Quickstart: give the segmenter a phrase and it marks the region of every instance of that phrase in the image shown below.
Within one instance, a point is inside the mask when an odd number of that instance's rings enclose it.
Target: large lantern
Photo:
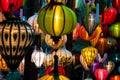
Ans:
[[[59,36],[67,34],[71,32],[73,32],[71,31],[75,28],[77,21],[77,19],[75,14],[72,10],[61,3],[60,1],[56,2],[54,0],[50,0],[52,1],[45,7],[40,10],[38,14],[38,22],[39,26],[42,30],[44,32],[52,36]]]
[[[94,61],[94,60],[96,57],[98,53],[98,50],[95,48],[91,46],[84,48],[81,50],[81,54],[83,57],[88,66],[90,66]]]
[[[108,75],[108,71],[105,69],[101,69],[99,68],[95,70],[94,74],[97,80],[106,80],[106,79]]]
[[[0,23],[0,51],[2,56],[6,62],[8,66],[11,70],[15,70],[19,65],[19,64],[21,61],[24,55],[27,50],[26,50],[28,46],[32,44],[33,40],[33,35],[34,31],[32,27],[27,23],[25,21],[21,21],[21,20],[14,17],[12,17],[8,19],[1,22]]]

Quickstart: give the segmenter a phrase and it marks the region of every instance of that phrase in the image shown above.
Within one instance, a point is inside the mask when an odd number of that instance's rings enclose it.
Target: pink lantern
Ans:
[[[105,69],[104,69],[99,68],[95,70],[94,74],[97,80],[106,80],[106,79],[108,75],[108,71]]]

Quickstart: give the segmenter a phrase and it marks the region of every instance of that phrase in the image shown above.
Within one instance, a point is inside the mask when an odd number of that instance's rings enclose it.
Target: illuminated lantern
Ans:
[[[1,55],[0,56],[0,69],[3,71],[9,71],[9,68],[8,68],[6,63],[4,59],[3,59]]]
[[[111,76],[110,79],[111,80],[120,80],[120,75],[113,75],[115,76]]]
[[[112,0],[112,6],[118,9],[120,8],[120,0]]]
[[[64,47],[59,49],[56,51],[58,52],[54,51],[52,53],[53,58],[55,54],[56,56],[57,54],[59,63],[61,66],[66,66],[71,64],[72,60],[72,53],[69,51]]]
[[[81,50],[81,53],[85,61],[88,66],[92,66],[91,65],[94,61],[98,53],[98,50],[95,48],[91,46],[84,48]]]
[[[107,41],[107,39],[103,37],[100,38],[99,37],[96,45],[97,46],[95,46],[99,53],[103,56],[106,51],[107,53],[108,48]]]
[[[55,49],[57,49],[64,46],[66,44],[67,40],[67,36],[66,35],[60,36],[62,37],[58,39],[60,40],[56,43],[50,35],[46,34],[45,39],[46,44],[51,47]]]
[[[35,48],[32,54],[31,58],[31,62],[34,62],[37,68],[38,67],[39,69],[39,66],[40,68],[43,63],[45,59],[46,55],[43,51],[42,49],[38,50]]]
[[[58,66],[58,71],[60,75],[65,75],[65,72],[64,67],[60,66]],[[46,70],[46,75],[48,75],[52,73],[54,68],[52,67],[48,67]]]
[[[15,15],[11,14],[11,16],[9,17],[10,18],[1,22],[0,23],[0,35],[1,33],[0,38],[0,51],[2,56],[6,62],[6,63],[9,69],[10,68],[13,72],[19,65],[19,64],[23,58],[26,50],[28,49],[28,45],[29,47],[32,43],[34,38],[33,33],[34,35],[34,31],[33,29],[27,22],[23,21],[20,20],[20,19],[13,17]]]
[[[112,25],[109,27],[109,32],[110,36],[117,38],[120,38],[120,23],[116,23]]]
[[[25,62],[25,58],[23,58],[23,59],[20,63],[18,68],[17,69],[21,75],[25,75],[24,74]]]
[[[115,65],[113,61],[108,61],[108,63],[104,65],[105,69],[110,73],[112,72],[115,67]]]
[[[72,32],[76,25],[77,21],[76,15],[75,15],[74,11],[73,11],[69,8],[62,4],[60,1],[56,2],[53,0],[51,0],[50,4],[49,4],[41,9],[38,14],[38,23],[41,30],[46,33],[52,36],[55,36],[56,37],[64,35],[69,33]],[[57,4],[58,3],[60,4]]]
[[[29,17],[27,22],[33,27],[35,34],[44,34],[41,30],[38,25],[37,18],[38,20],[38,14],[36,13],[34,13],[34,15],[30,17]]]
[[[97,80],[106,80],[106,79],[108,75],[108,71],[105,69],[101,69],[99,68],[95,70],[94,74]]]
[[[0,0],[0,5],[3,13],[4,12],[10,12],[9,6],[10,7],[12,4],[13,6],[12,10],[14,11],[20,8],[23,2],[23,0],[11,0],[13,1],[9,0]]]
[[[0,22],[6,19],[5,18],[5,17],[1,11],[0,13]]]

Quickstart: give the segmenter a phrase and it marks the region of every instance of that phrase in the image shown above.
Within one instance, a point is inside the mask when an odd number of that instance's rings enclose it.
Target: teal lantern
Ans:
[[[109,33],[111,36],[116,38],[120,38],[120,23],[116,23],[112,25],[111,25],[109,29]]]
[[[39,26],[43,32],[44,32],[52,36],[61,36],[69,33],[72,32],[73,29],[75,28],[77,21],[76,15],[75,15],[74,11],[73,11],[69,8],[62,4],[62,2],[58,1],[60,2],[55,2],[54,0],[50,0],[52,1],[46,6],[41,9],[38,14],[38,22]]]

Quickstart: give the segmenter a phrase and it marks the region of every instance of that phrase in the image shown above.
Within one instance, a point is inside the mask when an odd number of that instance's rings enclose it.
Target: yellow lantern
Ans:
[[[91,46],[84,48],[81,50],[81,54],[83,57],[87,65],[90,66],[92,64],[98,53],[98,50],[95,48]]]
[[[0,56],[0,69],[4,71],[9,71],[9,68],[8,68],[6,63],[4,59],[3,59],[1,55]]]

